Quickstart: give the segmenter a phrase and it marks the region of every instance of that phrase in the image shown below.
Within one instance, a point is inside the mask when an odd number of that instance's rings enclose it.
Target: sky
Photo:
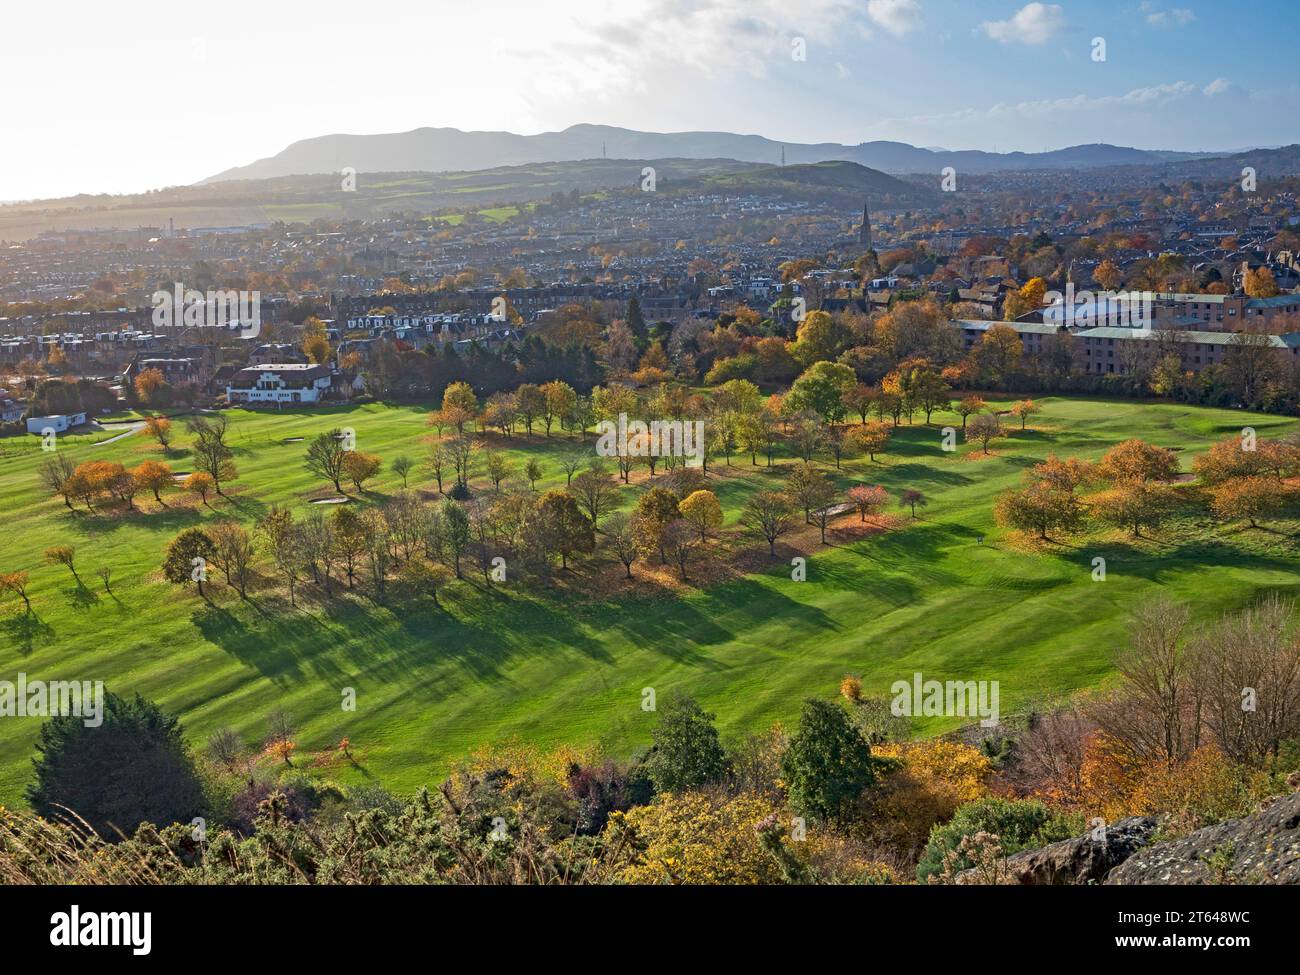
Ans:
[[[537,133],[587,121],[653,131],[720,130],[759,134],[787,142],[896,140],[935,148],[1039,151],[1092,142],[1169,149],[1235,149],[1300,142],[1300,83],[1293,80],[1300,5],[1293,0],[1063,0],[1059,3],[976,0],[385,0],[294,2],[47,0],[5,4],[0,14],[6,45],[0,80],[0,201],[143,190],[186,183],[274,154],[295,140],[333,133],[397,132],[427,126]]]

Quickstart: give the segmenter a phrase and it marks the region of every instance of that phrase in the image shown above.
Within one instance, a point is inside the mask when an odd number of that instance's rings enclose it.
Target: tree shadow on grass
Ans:
[[[698,597],[683,599],[647,599],[608,604],[611,626],[636,647],[653,651],[679,663],[711,670],[723,670],[725,666],[712,659],[706,650],[746,637],[749,630],[779,619],[794,624],[805,632],[834,631],[840,628],[824,611],[797,601],[754,578],[744,577],[701,592]]]
[[[922,598],[923,585],[904,571],[889,571],[892,559],[878,557],[875,552],[862,552],[866,566],[842,563],[813,563],[809,569],[809,579],[821,585],[840,591],[869,593],[870,597],[895,606],[906,605]],[[931,576],[925,581],[932,585],[943,582]]]
[[[896,561],[936,563],[945,549],[968,543],[980,537],[981,532],[959,524],[931,521],[920,518],[912,519],[908,509],[904,509],[899,513],[906,518],[905,527],[870,537],[861,543],[876,557],[885,562]]]
[[[591,659],[609,662],[608,652],[569,615],[535,601],[523,602],[505,590],[494,590],[491,596],[461,584],[456,593],[442,596],[443,608],[394,602],[381,607],[358,592],[342,593],[309,609],[303,599],[296,611],[281,599],[260,599],[243,609],[213,604],[196,611],[191,619],[205,639],[281,687],[309,678],[341,685],[363,673],[368,681],[438,687],[437,679],[449,663],[476,681],[501,679],[510,660],[540,655],[552,656],[576,650]]]
[[[262,517],[268,509],[268,505],[264,502],[241,494],[227,494],[222,497],[227,507],[234,510],[241,518],[252,519],[257,519]]]
[[[1126,575],[1158,584],[1164,581],[1176,579],[1195,569],[1268,571],[1295,574],[1296,566],[1294,559],[1267,553],[1239,549],[1208,539],[1182,540],[1175,542],[1163,542],[1159,536],[1144,535],[1140,538],[1077,543],[1061,547],[1055,554],[1063,561],[1080,563],[1091,571],[1091,558],[1099,556],[1105,559],[1107,573]]]
[[[346,673],[340,668],[328,663],[328,654],[321,654],[322,647],[332,647],[335,641],[323,639],[308,614],[270,616],[261,607],[245,606],[246,612],[260,614],[251,622],[242,615],[216,603],[209,603],[192,613],[191,621],[204,638],[279,686],[287,686],[303,679],[308,669],[304,663],[310,658],[312,673],[324,679],[336,679]]]
[[[1225,538],[1241,535],[1248,539],[1252,534],[1269,535],[1279,538],[1291,538],[1291,533],[1262,522],[1252,525],[1247,522],[1243,522],[1223,530],[1222,534]]]
[[[1001,459],[1009,466],[1028,469],[1040,463],[1042,459],[1035,455],[1023,454],[1014,454],[1016,455],[1004,456]]]
[[[1051,433],[1044,430],[1033,428],[1022,429],[1017,426],[1006,429],[1012,442],[1025,443],[1032,442],[1036,443],[1053,442],[1057,438]]]
[[[85,609],[95,605],[100,601],[98,595],[82,584],[77,586],[68,588],[63,591],[72,606],[78,609]]]
[[[137,510],[125,512],[117,511],[105,515],[98,509],[92,513],[81,510],[82,517],[73,520],[70,525],[84,537],[92,537],[116,531],[123,527],[143,525],[153,529],[163,529],[170,532],[177,532],[186,527],[191,527],[202,519],[196,508],[175,505],[148,512]]]
[[[1116,444],[1117,439],[1113,437],[1098,436],[1072,431],[1067,434],[1053,439],[1059,455],[1082,455],[1087,456],[1090,452],[1098,455]]]
[[[420,648],[423,661],[452,661],[477,678],[498,678],[511,660],[576,652],[587,659],[601,663],[613,663],[612,656],[600,641],[592,637],[579,615],[557,600],[502,586],[489,587],[466,578],[440,596],[440,610],[429,604],[422,613],[408,613],[399,608],[394,614],[402,642]]]
[[[943,427],[949,425],[932,426],[903,424],[897,427],[891,427],[890,442],[884,454],[901,457],[932,456],[939,454]]]
[[[55,632],[53,628],[43,621],[34,612],[26,612],[15,616],[9,617],[0,622],[0,633],[4,634],[6,644],[16,646],[21,657],[29,655],[37,643],[46,642],[54,638]]]
[[[964,485],[972,483],[975,479],[958,471],[916,463],[903,463],[889,466],[879,472],[882,478],[912,486],[939,485],[945,486]]]

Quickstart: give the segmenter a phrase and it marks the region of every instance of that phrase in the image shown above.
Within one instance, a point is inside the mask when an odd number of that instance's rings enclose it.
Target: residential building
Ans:
[[[29,433],[41,435],[47,430],[52,430],[56,433],[62,433],[72,428],[86,423],[86,416],[84,412],[74,414],[33,417],[28,418],[26,425]]]
[[[331,370],[328,366],[300,363],[270,363],[245,367],[234,374],[226,388],[227,403],[251,404],[319,403],[331,387]]]

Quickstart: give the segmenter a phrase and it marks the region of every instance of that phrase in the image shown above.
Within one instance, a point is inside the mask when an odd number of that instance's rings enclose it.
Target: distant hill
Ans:
[[[665,193],[729,191],[763,193],[785,199],[825,202],[857,210],[868,197],[873,208],[921,206],[933,201],[936,193],[850,162],[763,168],[732,159],[605,159],[599,158],[448,173],[407,172],[361,173],[352,192],[342,192],[339,174],[302,175],[175,187],[149,193],[120,196],[83,196],[0,206],[0,240],[24,240],[46,231],[112,228],[165,227],[173,219],[178,227],[242,226],[321,219],[369,219],[397,212],[447,214],[450,220],[471,212],[495,221],[513,216],[517,205],[548,199],[554,194],[639,187],[645,165],[655,167],[658,190]]]
[[[714,188],[727,191],[752,193],[797,201],[822,202],[855,209],[868,202],[873,209],[932,205],[938,202],[939,192],[909,183],[895,177],[853,162],[829,161],[820,163],[762,167],[737,172],[706,175],[691,183],[691,187]]]
[[[1268,149],[1254,149],[1214,158],[1169,161],[1148,167],[1158,177],[1164,179],[1211,179],[1236,180],[1241,178],[1243,168],[1248,166],[1254,169],[1258,178],[1276,178],[1300,174],[1300,144]]]
[[[469,171],[546,162],[594,159],[724,158],[753,163],[780,163],[798,164],[843,160],[893,174],[934,173],[948,165],[968,174],[1010,169],[1052,169],[1146,164],[1209,157],[1216,153],[1180,153],[1134,149],[1103,144],[1083,145],[1040,153],[931,150],[899,142],[875,141],[856,145],[783,143],[760,136],[720,132],[652,133],[610,126],[581,124],[558,131],[525,136],[507,132],[465,131],[453,128],[420,128],[408,132],[370,135],[335,134],[297,141],[276,155],[219,173],[202,182],[340,172],[346,166],[361,172],[430,172]]]

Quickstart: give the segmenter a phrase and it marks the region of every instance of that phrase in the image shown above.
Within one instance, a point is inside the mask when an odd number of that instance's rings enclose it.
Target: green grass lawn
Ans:
[[[38,440],[5,441],[0,455],[1,569],[31,571],[32,616],[12,597],[0,609],[0,678],[103,680],[116,693],[142,693],[180,716],[194,744],[226,724],[252,744],[263,736],[268,712],[283,706],[301,726],[300,755],[349,737],[363,767],[329,773],[351,782],[373,781],[403,792],[435,781],[450,763],[477,745],[517,736],[543,745],[596,742],[624,756],[646,742],[655,716],[640,709],[642,688],[688,690],[713,711],[727,736],[794,719],[805,696],[833,694],[844,672],[858,673],[870,693],[921,670],[927,678],[999,680],[1003,712],[1040,694],[1092,686],[1108,676],[1108,653],[1123,640],[1128,614],[1160,593],[1188,602],[1200,620],[1242,605],[1266,590],[1294,593],[1300,580],[1291,520],[1251,532],[1187,517],[1146,541],[1099,533],[1033,552],[992,523],[993,499],[1047,453],[1092,457],[1130,436],[1179,449],[1184,471],[1195,453],[1249,423],[1265,438],[1292,429],[1291,419],[1174,405],[1049,397],[1028,431],[995,443],[991,458],[962,443],[956,454],[940,450],[940,425],[961,423],[949,414],[899,430],[883,458],[847,462],[840,481],[922,489],[931,500],[919,520],[855,542],[810,549],[807,582],[791,582],[788,555],[763,573],[736,576],[675,599],[647,581],[644,596],[573,595],[581,583],[551,590],[533,580],[489,592],[467,580],[448,589],[444,612],[378,607],[356,594],[291,610],[269,580],[246,604],[219,587],[213,606],[161,580],[158,570],[165,544],[178,530],[213,519],[215,512],[180,504],[160,511],[149,497],[137,515],[71,513],[37,484]],[[402,452],[420,460],[428,432],[423,408],[370,405],[273,414],[232,411],[232,439],[241,476],[216,511],[252,522],[274,502],[303,511],[324,486],[301,466],[306,442],[284,443],[342,425],[356,430],[358,448],[390,460]],[[22,805],[39,719],[0,719],[0,803]],[[104,445],[102,434],[62,441],[76,461],[100,457],[132,464],[161,454],[141,433]],[[730,525],[748,493],[779,483],[779,476],[738,456],[732,461],[743,475],[716,479]],[[518,470],[531,453],[547,471],[539,490],[565,483],[554,454],[575,444],[564,435],[511,446]],[[64,568],[44,565],[42,550],[59,542],[76,545],[82,590]],[[191,470],[183,435],[167,460],[177,472]],[[377,501],[401,486],[386,470],[369,496]],[[95,573],[102,564],[113,569],[113,594],[104,594]],[[1091,581],[1092,558],[1107,558],[1107,581]],[[340,709],[346,687],[356,688],[356,711]],[[431,486],[423,471],[411,483]]]
[[[476,210],[478,215],[489,222],[496,223],[502,223],[520,214],[520,206],[500,206]],[[465,213],[454,213],[431,216],[430,220],[443,223],[452,226],[458,226],[465,221]]]

